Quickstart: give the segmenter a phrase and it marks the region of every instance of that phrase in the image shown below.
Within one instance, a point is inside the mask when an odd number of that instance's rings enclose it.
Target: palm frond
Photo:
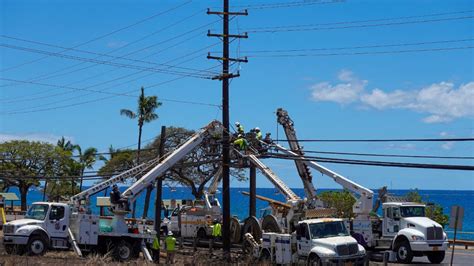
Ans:
[[[131,119],[135,119],[137,116],[133,111],[126,109],[121,109],[120,112],[121,115],[129,117]]]

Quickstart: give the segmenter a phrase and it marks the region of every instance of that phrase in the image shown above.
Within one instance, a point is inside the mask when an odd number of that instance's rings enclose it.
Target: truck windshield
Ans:
[[[400,212],[402,217],[425,217],[425,208],[421,206],[408,206],[410,207],[405,206],[400,208]]]
[[[347,229],[343,221],[338,221],[334,222],[326,222],[309,224],[312,239],[324,238],[340,236],[347,236],[349,235],[347,231]]]
[[[39,220],[44,220],[48,211],[48,205],[44,204],[36,204],[31,206],[24,217],[25,218]]]

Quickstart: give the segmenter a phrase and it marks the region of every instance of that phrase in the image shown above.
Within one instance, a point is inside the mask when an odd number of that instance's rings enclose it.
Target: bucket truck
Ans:
[[[366,251],[348,232],[348,225],[343,219],[325,218],[317,218],[329,215],[328,209],[308,209],[304,201],[299,197],[268,167],[264,164],[253,154],[243,155],[239,153],[246,158],[267,177],[267,178],[287,199],[286,203],[270,200],[272,213],[263,217],[261,224],[262,234],[262,239],[256,239],[244,228],[244,247],[250,246],[254,257],[264,261],[279,264],[298,264],[302,262],[319,265],[328,265],[332,263],[352,263],[363,265],[366,257]],[[268,200],[261,196],[257,198]]]
[[[90,213],[88,206],[91,196],[117,183],[123,182],[130,178],[141,177],[122,193],[122,198],[130,203],[134,202],[142,191],[155,182],[156,178],[164,174],[207,138],[223,132],[220,122],[214,121],[193,135],[183,144],[173,151],[162,162],[158,158],[135,167],[100,183],[71,197],[69,204],[50,202],[34,202],[23,219],[17,220],[5,224],[3,229],[5,250],[9,253],[36,255],[43,255],[48,249],[65,250],[72,248],[80,257],[83,253],[96,252],[105,254],[110,251],[115,259],[119,261],[126,261],[138,257],[141,250],[147,259],[152,260],[147,247],[153,242],[156,232],[145,224],[138,228],[129,226],[125,218],[129,211],[125,204],[112,204],[111,209],[114,218],[104,220],[99,216]]]
[[[418,203],[399,201],[386,202],[382,203],[382,217],[373,217],[371,213],[373,206],[373,191],[305,157],[301,150],[295,149],[294,145],[297,141],[293,124],[286,111],[280,108],[277,112],[279,121],[291,121],[291,123],[281,123],[284,127],[291,148],[287,149],[277,144],[271,144],[272,147],[294,159],[297,163],[305,165],[304,169],[310,167],[331,178],[352,194],[356,200],[353,209],[355,217],[351,222],[352,235],[357,239],[359,243],[368,249],[388,251],[390,259],[403,263],[410,263],[414,256],[427,256],[430,262],[437,263],[443,261],[448,244],[447,236],[441,225],[425,216],[425,205]]]

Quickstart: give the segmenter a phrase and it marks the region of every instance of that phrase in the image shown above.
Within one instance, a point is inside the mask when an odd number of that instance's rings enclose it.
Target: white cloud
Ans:
[[[315,84],[311,87],[312,93],[312,99],[316,101],[330,101],[335,102],[341,104],[348,104],[357,101],[359,97],[359,95],[364,89],[367,84],[367,80],[360,80],[354,76],[352,72],[346,70],[342,70],[338,75],[338,79],[344,83],[337,84],[333,86],[328,82],[323,82]]]
[[[373,108],[378,110],[393,109],[402,109],[414,111],[429,115],[422,119],[426,123],[437,123],[448,122],[458,118],[469,117],[474,117],[474,82],[463,84],[456,88],[454,84],[449,82],[440,82],[415,90],[405,91],[401,90],[387,91],[378,88],[374,89],[370,92],[366,92],[367,80],[360,80],[351,72],[347,70],[343,70],[338,75],[338,79],[343,82],[333,85],[328,82],[317,83],[311,87],[312,91],[312,99],[315,101],[329,101],[341,104],[357,103],[361,104],[363,108]]]
[[[6,142],[14,140],[21,140],[36,141],[45,142],[53,144],[56,144],[57,142],[61,137],[62,136],[56,136],[51,134],[43,133],[37,133],[15,134],[4,134],[0,133],[0,143]],[[74,141],[73,138],[64,136],[66,137],[64,138],[68,140]]]

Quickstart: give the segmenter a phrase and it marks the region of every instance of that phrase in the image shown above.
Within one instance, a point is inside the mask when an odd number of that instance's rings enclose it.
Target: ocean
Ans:
[[[457,230],[465,233],[458,233],[457,239],[463,239],[474,240],[474,233],[469,233],[474,231],[474,190],[464,191],[438,190],[418,190],[424,201],[442,205],[444,213],[449,215],[451,206],[458,205],[464,207],[464,213],[463,226],[462,230]],[[249,188],[231,188],[231,211],[232,215],[237,217],[242,220],[248,217],[249,204],[249,200],[248,196],[242,195],[242,191],[249,191]],[[172,189],[168,187],[163,187],[163,199],[193,199],[190,189],[183,187],[177,187]],[[281,201],[285,200],[283,195],[279,194],[277,190],[273,188],[257,188],[257,195],[259,195]],[[36,201],[41,201],[43,196],[41,191],[32,189],[28,195],[28,205]],[[145,194],[144,191],[137,200],[137,217],[142,217]],[[148,215],[151,220],[154,216],[154,211],[155,189],[151,196],[152,201]],[[259,210],[268,206],[266,202],[257,199],[256,207],[257,211],[257,217],[259,214]],[[389,193],[399,196],[404,195],[411,190],[390,190]],[[304,190],[300,188],[296,188],[292,190],[301,197],[304,197]],[[448,232],[449,238],[453,238],[453,229],[445,228]],[[331,190],[341,190],[339,189],[319,189],[318,193]],[[9,192],[15,192],[19,195],[17,188],[12,188]],[[95,205],[95,196],[91,201],[92,205]],[[98,214],[98,208],[94,208],[94,212]],[[97,195],[103,197],[103,191]],[[377,189],[372,189],[376,193]],[[219,192],[218,197],[222,196]],[[16,205],[21,204],[18,201]]]

